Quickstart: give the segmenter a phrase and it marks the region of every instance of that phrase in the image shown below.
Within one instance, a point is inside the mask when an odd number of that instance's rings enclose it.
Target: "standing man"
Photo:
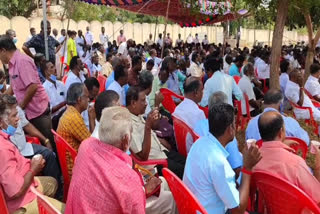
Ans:
[[[163,46],[163,42],[162,33],[159,33],[159,37],[157,41],[157,46],[158,44],[161,48]]]
[[[78,35],[75,41],[76,41],[76,46],[77,52],[79,57],[82,58],[84,54],[84,48],[86,45],[86,41],[84,36],[83,35],[82,30],[78,30]]]
[[[92,46],[94,39],[94,37],[91,31],[90,30],[89,26],[87,26],[86,29],[87,33],[86,31],[85,38],[87,45]]]
[[[75,39],[76,35],[76,32],[74,31],[68,31],[68,34],[69,38],[67,42],[67,55],[68,53],[67,57],[68,61],[67,61],[68,63],[67,64],[69,65],[71,60],[73,57],[78,55],[77,52]]]
[[[52,30],[54,37],[54,39],[58,40],[58,30],[57,29],[53,29],[53,32]]]
[[[36,35],[36,31],[34,27],[33,27],[31,28],[30,29],[30,34],[27,39],[26,42],[27,42]]]
[[[31,52],[29,48],[34,48],[36,52],[37,53],[41,53],[45,55],[45,47],[44,28],[44,24],[42,20],[41,22],[41,29],[40,34],[36,35],[37,36],[32,37],[32,39],[24,44],[22,48],[25,53],[31,57],[34,58],[34,56]],[[48,43],[49,61],[51,61],[54,65],[56,61],[56,57],[55,55],[59,50],[61,47],[60,43],[50,35],[51,33],[51,25],[49,21],[47,21],[47,27]]]
[[[184,42],[183,41],[181,38],[181,34],[179,32],[178,37],[178,39],[176,41],[176,45],[175,43],[176,47],[177,47]]]
[[[152,46],[154,43],[153,39],[152,38],[152,34],[149,34],[149,40],[148,38],[146,42],[148,46]]]
[[[108,37],[105,33],[105,28],[103,27],[101,27],[100,42],[104,47],[104,49],[107,49],[108,47],[108,40],[109,42]]]
[[[52,127],[51,120],[51,116],[48,96],[45,90],[40,81],[38,74],[37,69],[32,59],[21,53],[16,47],[11,39],[6,36],[0,36],[0,58],[2,62],[9,65],[9,74],[11,86],[9,88],[6,93],[11,95],[15,94],[19,106],[24,110],[29,121],[46,137],[45,144],[47,145],[54,142],[52,133],[51,132]]]
[[[209,44],[209,42],[207,36],[208,35],[205,35],[203,41],[202,40],[202,45],[204,45],[205,46]]]
[[[120,34],[117,38],[117,42],[119,47],[122,42],[126,42],[126,38],[123,34],[123,30],[120,30]]]

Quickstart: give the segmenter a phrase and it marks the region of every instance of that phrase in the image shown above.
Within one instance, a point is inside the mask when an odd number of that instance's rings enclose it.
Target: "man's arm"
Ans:
[[[64,101],[59,104],[53,107],[52,108],[51,112],[54,113],[61,109],[62,108],[66,105],[66,101]]]
[[[12,87],[11,86],[3,93],[6,94],[13,96],[14,95]]]
[[[55,53],[58,53],[60,50],[62,46],[60,43],[56,48]]]
[[[44,142],[48,139],[44,136],[43,136],[41,132],[35,127],[30,123],[27,124],[27,125],[23,127],[23,129],[26,133],[32,137],[36,137],[40,139],[41,142],[46,143]]]
[[[25,47],[25,43],[22,48],[22,49],[26,54],[32,58],[34,58],[34,56],[31,52],[29,48],[26,46]]]
[[[303,106],[304,98],[304,91],[302,87],[300,87],[299,95],[299,99],[297,103],[299,106]]]
[[[27,88],[26,93],[22,102],[19,104],[22,109],[25,109],[28,104],[32,99],[38,88],[38,84],[34,83],[30,84]]]
[[[243,98],[243,94],[241,90],[237,84],[236,84],[235,80],[231,77],[232,78],[231,82],[232,80],[232,93],[236,98],[237,100],[241,100]]]

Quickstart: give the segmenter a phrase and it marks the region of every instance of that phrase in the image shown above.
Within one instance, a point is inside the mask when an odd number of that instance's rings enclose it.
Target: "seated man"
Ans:
[[[110,85],[107,90],[112,90],[116,92],[119,95],[120,99],[120,104],[124,106],[125,104],[125,89],[124,87],[127,83],[128,85],[128,70],[122,65],[117,65],[119,66],[115,67],[114,74],[114,81]]]
[[[174,151],[168,151],[172,148],[166,140],[158,138],[156,134],[152,129],[159,119],[159,112],[157,108],[156,108],[150,112],[146,120],[143,119],[143,115],[145,111],[147,105],[146,100],[146,96],[144,90],[139,87],[130,87],[127,94],[126,99],[127,107],[131,114],[132,121],[133,125],[133,129],[130,148],[136,155],[136,156],[142,160],[155,159],[168,159],[168,166],[171,171],[175,172],[178,176],[182,177],[185,163],[185,158],[178,153]],[[160,172],[162,171],[158,170]]]
[[[261,100],[256,100],[256,97],[253,89],[252,80],[255,76],[254,73],[254,69],[253,64],[249,63],[243,67],[243,75],[238,84],[242,92],[248,96],[250,111],[250,115],[253,117],[259,114],[262,104]],[[241,103],[242,115],[247,115],[246,104],[245,98],[243,95],[243,100],[242,98]]]
[[[283,105],[283,95],[281,91],[279,90],[270,89],[265,95],[264,98],[264,109],[263,113],[271,111],[278,112],[280,112]],[[289,137],[295,137],[299,138],[303,140],[309,145],[309,138],[308,134],[299,124],[296,120],[291,117],[287,117],[283,115],[282,116],[282,117],[284,121],[286,136]],[[249,122],[246,131],[246,139],[251,139],[260,140],[261,138],[258,126],[258,120],[261,115],[261,114],[249,120]]]
[[[312,64],[310,67],[310,75],[307,80],[305,84],[305,88],[313,97],[316,101],[320,101],[320,85],[319,81],[320,73],[320,65],[318,64]]]
[[[0,134],[0,139],[1,143],[0,150],[0,186],[3,188],[5,200],[10,213],[29,213],[38,213],[37,201],[36,200],[36,194],[31,190],[35,187],[46,195],[53,197],[57,189],[57,184],[54,178],[50,177],[34,177],[37,175],[44,169],[46,162],[41,154],[29,160],[23,157],[17,147],[8,140],[18,125],[19,119],[16,105],[8,105],[5,101],[3,94],[0,98],[0,125],[1,129]],[[46,197],[52,205],[62,212],[64,211],[64,205],[55,199]]]
[[[153,110],[154,107],[159,107],[160,103],[157,103],[156,101],[157,96],[160,92],[160,89],[163,88],[167,88],[167,81],[169,77],[169,73],[167,70],[163,69],[162,69],[158,72],[160,73],[156,76],[154,78],[152,85],[152,89],[148,97],[149,98],[149,102],[150,106]]]
[[[57,133],[63,138],[77,151],[78,151],[80,145],[83,140],[90,137],[91,134],[87,128],[81,115],[81,113],[87,109],[89,100],[89,94],[87,89],[85,85],[81,83],[72,83],[67,93],[67,105],[68,105],[67,109],[60,119],[59,124],[57,129]],[[68,159],[68,168],[70,177],[72,173],[72,168],[73,164],[70,155],[67,155]]]
[[[242,156],[243,155],[239,152],[237,139],[234,136],[234,140],[227,144],[225,148],[229,155],[227,158],[228,161],[233,170],[236,172],[236,176],[238,177],[240,173],[240,170],[243,164]],[[216,105],[229,102],[227,97],[223,92],[219,91],[214,93],[210,96],[208,105],[209,109]],[[206,136],[209,132],[209,124],[208,119],[202,119],[204,120],[199,120],[196,124],[194,128],[194,131],[201,137],[202,137]]]
[[[241,184],[238,191],[236,187],[235,174],[227,160],[229,154],[225,149],[226,145],[234,139],[235,133],[234,109],[230,104],[221,104],[212,106],[209,110],[209,133],[195,142],[188,155],[186,165],[183,181],[204,207],[209,214],[225,214],[228,208],[230,213],[243,214],[246,210],[248,201],[251,175],[250,171],[261,158],[258,148],[252,145],[249,150],[245,148]]]
[[[303,82],[303,74],[298,70],[294,69],[289,75],[290,80],[288,81],[285,92],[285,96],[289,99],[288,100],[300,106],[305,107],[310,107],[312,110],[314,119],[317,121],[320,121],[320,113],[319,109],[316,108],[309,97],[304,93]],[[294,108],[294,112],[297,119],[310,119],[309,111],[307,110],[303,110]]]
[[[235,63],[232,63],[229,69],[229,75],[232,76],[241,76],[240,71],[241,67],[242,67],[245,60],[244,56],[240,55],[238,56],[237,56],[234,62]]]
[[[320,162],[320,154],[319,149],[317,149],[315,165],[313,176],[306,163],[301,157],[295,154],[293,149],[289,147],[290,143],[285,143],[285,128],[282,116],[277,112],[271,111],[273,112],[266,112],[261,115],[258,121],[259,130],[263,141],[264,141],[260,150],[262,157],[261,161],[254,167],[254,171],[265,171],[281,177],[299,188],[312,198],[318,205],[320,202]]]
[[[195,77],[189,77],[186,81],[184,85],[185,98],[184,99],[175,109],[173,116],[185,122],[190,128],[194,129],[196,124],[198,121],[206,119],[204,112],[200,109],[199,108],[197,104],[201,101],[203,94],[203,86],[202,82],[199,78]],[[187,147],[187,151],[188,153],[193,143],[193,139],[192,138],[188,133],[186,149]]]
[[[87,128],[91,131],[92,133],[95,127],[95,114],[88,115],[90,110],[92,114],[94,111],[93,104],[94,106],[94,101],[99,93],[100,85],[99,81],[94,77],[88,77],[84,82],[85,85],[89,93],[89,105],[88,109],[81,113]]]

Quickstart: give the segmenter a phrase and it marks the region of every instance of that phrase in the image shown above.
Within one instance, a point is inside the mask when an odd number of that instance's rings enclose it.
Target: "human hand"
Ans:
[[[249,149],[245,146],[244,148],[243,161],[243,166],[248,170],[252,170],[252,169],[262,158],[261,154],[257,146],[256,145],[252,145]]]
[[[95,119],[96,118],[96,114],[95,111],[94,106],[90,106],[89,104],[88,111],[89,119]]]
[[[150,112],[148,116],[146,121],[146,125],[148,128],[152,128],[155,124],[160,118],[160,116],[157,106],[155,109]]]
[[[38,154],[39,155],[35,155],[31,160],[31,169],[35,174],[36,175],[40,173],[44,167],[45,165],[45,160],[42,155]]]
[[[158,107],[160,106],[160,102],[161,104],[164,99],[164,97],[162,93],[158,91],[155,95],[155,106]]]
[[[154,177],[150,177],[147,181],[147,182],[144,187],[145,187],[145,191],[146,195],[150,194],[151,193],[162,183],[161,179],[158,178],[153,176]]]

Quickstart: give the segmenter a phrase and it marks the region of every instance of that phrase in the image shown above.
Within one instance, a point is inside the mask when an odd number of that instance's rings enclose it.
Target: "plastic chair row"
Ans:
[[[242,113],[242,104],[241,100],[235,100],[235,106],[237,106],[237,111],[238,109],[236,120],[236,128],[238,131],[240,126],[240,130],[244,130],[247,125],[251,119],[250,110],[249,100],[247,95],[245,92],[243,95],[245,100],[246,106],[246,115],[245,117]]]

